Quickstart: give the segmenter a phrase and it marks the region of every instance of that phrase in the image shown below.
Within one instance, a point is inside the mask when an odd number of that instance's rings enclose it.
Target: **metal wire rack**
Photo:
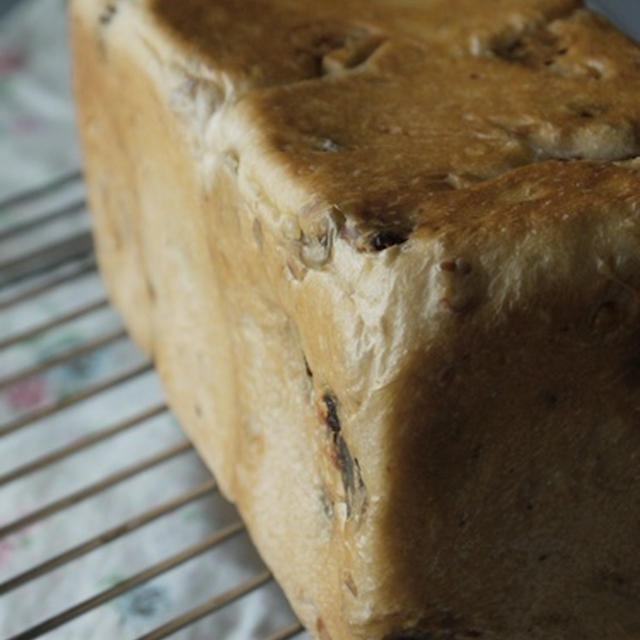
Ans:
[[[71,583],[88,570],[77,562],[99,552],[107,564],[114,544],[121,544],[136,533],[172,518],[173,540],[184,519],[175,515],[199,501],[223,501],[216,492],[216,483],[195,456],[190,443],[181,435],[156,451],[144,444],[158,439],[153,430],[160,420],[172,420],[159,390],[143,393],[135,390],[122,400],[112,394],[146,380],[147,388],[157,388],[152,364],[131,345],[117,315],[110,308],[96,272],[81,175],[78,171],[1,202],[0,210],[17,212],[0,218],[0,546],[32,527],[65,518],[82,518],[76,509],[117,488],[131,496],[136,479],[157,471],[152,483],[171,485],[171,471],[163,468],[177,459],[191,454],[194,482],[167,498],[168,490],[156,491],[163,499],[141,506],[138,511],[116,522],[98,523],[85,516],[78,534],[58,541],[58,551],[0,577],[0,600],[15,597],[4,608],[31,607],[34,620],[27,628],[10,631],[13,640],[39,637],[67,625],[196,558],[213,576],[217,565],[201,561],[202,556],[235,539],[243,544],[235,553],[257,556],[234,509],[227,504],[225,521],[203,523],[201,537],[145,566],[135,569],[97,590],[79,586],[76,598],[54,611],[46,596],[24,591],[47,576],[64,571],[71,572]],[[240,605],[254,594],[271,589],[270,599],[287,612],[283,597],[269,572],[256,560],[249,575],[224,585],[192,608],[176,612],[134,635],[147,640],[164,638],[198,623],[203,638],[227,638],[212,631],[202,620],[221,612],[240,622],[246,614]],[[11,390],[81,363],[94,354],[117,347],[119,355],[110,365],[82,378],[82,385],[20,413],[2,416],[2,400]],[[99,316],[104,320],[80,332],[83,339],[41,352],[35,360],[23,357],[24,346]],[[102,468],[112,442],[144,427],[149,433],[130,447],[131,460]],[[264,625],[265,633],[248,638],[279,640],[304,636],[302,627],[289,610],[288,619]],[[3,499],[5,491],[27,507],[24,513],[9,515]],[[74,471],[72,460],[82,454],[97,474],[87,481],[86,472]],[[101,413],[91,408],[98,402],[111,407],[112,421],[92,420]],[[57,436],[61,423],[81,425],[63,438]],[[119,509],[116,495],[103,521]],[[30,432],[38,434],[38,439],[11,441]],[[52,494],[49,489],[63,478],[67,484]],[[38,314],[25,316],[24,308],[36,305]],[[82,420],[92,421],[90,428],[82,429]],[[66,304],[57,303],[62,291]],[[72,637],[62,630],[60,637]]]

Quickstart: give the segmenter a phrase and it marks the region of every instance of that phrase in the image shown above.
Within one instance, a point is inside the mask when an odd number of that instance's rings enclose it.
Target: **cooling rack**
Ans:
[[[236,511],[217,492],[215,479],[207,472],[166,407],[152,365],[129,340],[117,314],[110,308],[96,269],[81,175],[78,171],[0,203],[0,628],[14,640],[48,636],[64,638],[143,638],[149,640],[167,637],[274,640],[307,637],[251,544]],[[183,579],[166,577],[185,570]],[[120,558],[119,572],[110,570]]]

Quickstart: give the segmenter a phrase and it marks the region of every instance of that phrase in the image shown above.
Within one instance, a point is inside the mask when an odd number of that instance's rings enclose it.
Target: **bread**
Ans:
[[[640,49],[574,0],[323,0],[72,0],[71,9],[75,86],[99,261],[109,292],[136,341],[153,357],[172,407],[226,494],[238,507],[256,544],[313,637],[323,640],[637,640],[640,636],[640,131]]]

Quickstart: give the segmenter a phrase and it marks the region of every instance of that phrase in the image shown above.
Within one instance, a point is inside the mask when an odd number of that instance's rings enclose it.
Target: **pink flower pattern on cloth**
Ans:
[[[50,390],[42,378],[33,377],[27,379],[9,387],[6,392],[6,395],[10,411],[17,413],[23,410],[35,409],[44,404],[51,399]]]
[[[26,66],[27,58],[25,54],[15,49],[6,49],[4,50],[0,50],[0,75],[4,76],[21,71]]]

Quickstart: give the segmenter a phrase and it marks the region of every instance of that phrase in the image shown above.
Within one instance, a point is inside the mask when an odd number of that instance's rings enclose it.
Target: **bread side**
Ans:
[[[110,46],[105,49],[95,35],[96,6],[80,5],[72,15],[76,83],[99,262],[112,300],[121,310],[132,336],[153,358],[167,392],[171,406],[201,454],[214,471],[223,494],[236,501],[259,547],[270,550],[269,566],[279,566],[278,577],[296,601],[296,609],[310,627],[316,624],[316,607],[339,612],[339,550],[330,549],[328,527],[314,461],[318,443],[307,430],[318,428],[312,393],[296,331],[278,303],[276,289],[269,283],[279,265],[273,256],[261,256],[260,245],[272,248],[269,227],[239,214],[248,210],[227,165],[219,166],[205,190],[187,131],[159,88],[160,79],[149,73],[148,50],[126,30],[136,22],[123,23],[122,39],[136,46]]]
[[[257,545],[307,627],[321,640],[428,638],[607,638],[627,640],[640,632],[639,478],[637,331],[639,169],[636,162],[638,102],[628,83],[636,48],[570,2],[502,3],[507,23],[491,22],[469,4],[458,21],[446,20],[446,4],[346,3],[301,10],[283,1],[240,11],[235,3],[118,3],[116,13],[94,0],[77,0],[72,6],[76,87],[100,265],[112,297],[137,341],[153,355],[173,408],[228,496],[236,502]],[[294,44],[277,54],[268,55],[271,42]]]

